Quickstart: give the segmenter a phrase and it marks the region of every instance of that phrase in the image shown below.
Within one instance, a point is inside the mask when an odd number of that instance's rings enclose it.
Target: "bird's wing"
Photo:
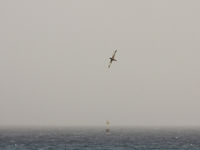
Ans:
[[[112,63],[112,61],[110,61],[108,68],[110,68]]]
[[[115,50],[113,55],[112,57],[114,60],[117,50]]]

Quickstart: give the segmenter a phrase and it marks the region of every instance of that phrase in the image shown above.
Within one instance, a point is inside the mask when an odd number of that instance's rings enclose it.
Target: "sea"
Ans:
[[[200,150],[200,128],[128,128],[124,127],[118,128],[111,128],[109,133],[106,133],[104,128],[88,127],[78,127],[76,128],[71,127],[67,128],[4,128],[0,129],[0,150]]]

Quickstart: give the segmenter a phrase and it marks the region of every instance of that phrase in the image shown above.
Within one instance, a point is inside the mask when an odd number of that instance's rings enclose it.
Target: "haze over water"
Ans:
[[[84,125],[91,126],[103,126],[106,120],[110,120],[112,125],[140,126],[199,126],[200,102],[200,59],[200,44],[200,23],[199,19],[200,9],[200,1],[196,0],[189,1],[185,0],[167,1],[153,0],[131,1],[101,0],[97,1],[89,0],[79,1],[69,0],[62,1],[46,0],[32,0],[4,1],[0,2],[0,16],[1,20],[0,31],[0,71],[0,126],[80,126]],[[109,59],[116,48],[118,51],[116,57],[117,61],[108,70]]]
[[[200,27],[200,0],[189,0],[128,0],[124,1],[120,0],[41,0],[0,0],[0,7],[0,129],[0,150],[61,149],[65,146],[69,149],[93,149],[113,149],[117,150],[128,149],[149,150],[153,149],[194,150],[199,150],[199,129],[194,127],[200,126],[199,114],[200,98]],[[161,129],[157,130],[151,128],[147,129],[129,128],[116,129],[112,126],[147,127],[153,126],[164,127],[194,126],[191,128]],[[105,134],[105,129],[93,128],[66,128],[71,126],[75,127],[92,126],[106,126],[106,120],[110,121],[111,129],[110,135]],[[109,58],[116,49],[118,50],[116,56],[117,61],[108,70]],[[62,126],[66,129],[37,129],[46,126]],[[2,127],[15,127],[6,130]],[[27,129],[23,127],[34,127],[34,129]],[[13,129],[20,126],[21,130]]]

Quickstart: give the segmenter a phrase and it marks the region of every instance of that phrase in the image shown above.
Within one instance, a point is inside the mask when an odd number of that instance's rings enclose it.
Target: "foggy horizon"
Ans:
[[[97,1],[87,0],[83,1],[63,0],[58,1],[48,0],[40,1],[12,0],[8,1],[2,0],[0,4],[0,16],[1,20],[0,31],[0,67],[1,71],[0,78],[0,127],[7,126],[106,126],[106,120],[110,120],[111,126],[161,126],[200,126],[199,114],[200,96],[200,24],[199,18],[200,10],[200,1],[195,0],[191,1],[183,0],[170,1],[150,0],[133,1],[105,0]],[[109,58],[117,48],[116,60],[108,70]]]

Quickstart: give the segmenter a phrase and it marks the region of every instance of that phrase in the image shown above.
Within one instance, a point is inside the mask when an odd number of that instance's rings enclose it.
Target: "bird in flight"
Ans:
[[[113,61],[117,61],[115,58],[115,57],[117,50],[115,50],[113,56],[109,58],[110,60],[110,62],[108,68],[110,68]]]

